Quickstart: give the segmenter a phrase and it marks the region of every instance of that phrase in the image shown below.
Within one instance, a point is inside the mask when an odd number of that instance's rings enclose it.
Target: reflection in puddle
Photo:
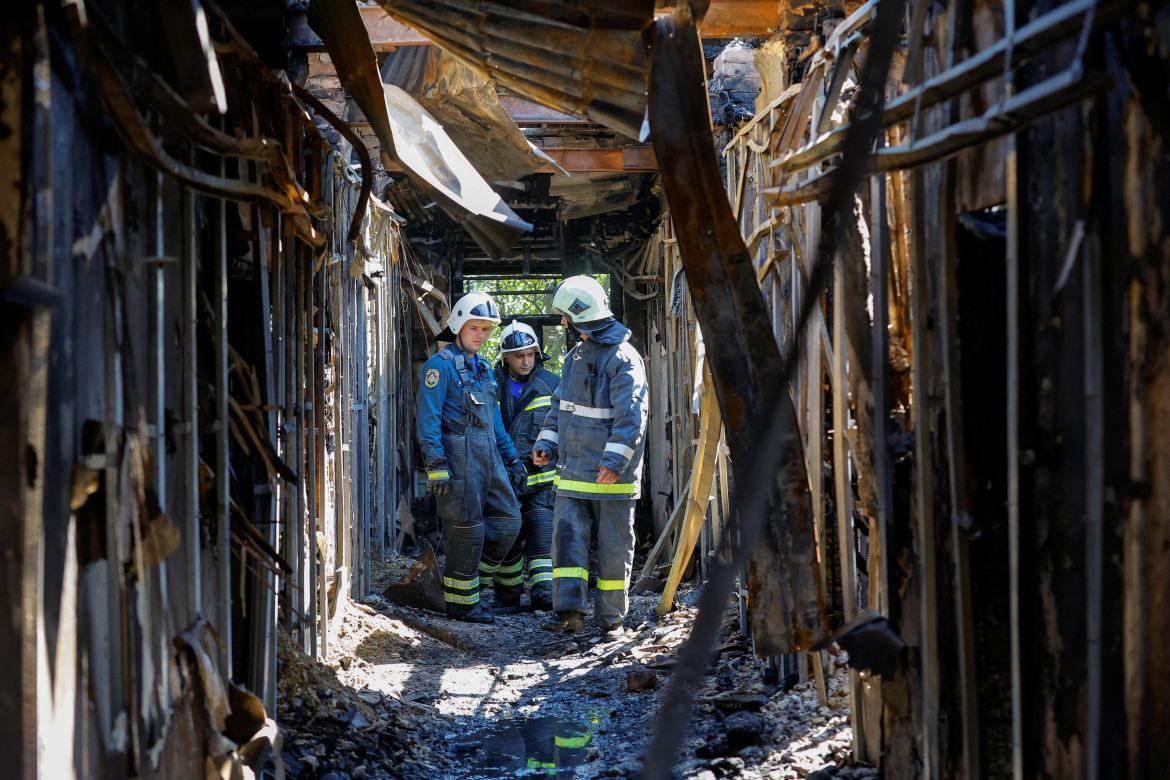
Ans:
[[[460,758],[456,776],[464,780],[485,780],[509,776],[524,777],[572,778],[575,774],[574,767],[584,764],[595,737],[598,724],[609,714],[605,710],[576,717],[545,716],[517,719],[503,719],[481,730],[464,734],[452,741],[451,746]]]

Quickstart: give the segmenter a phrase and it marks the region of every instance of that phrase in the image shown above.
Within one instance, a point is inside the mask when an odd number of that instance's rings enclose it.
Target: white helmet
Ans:
[[[539,344],[535,332],[529,325],[519,321],[514,321],[502,330],[500,341],[500,354],[505,354],[529,348],[535,348],[539,354]]]
[[[579,275],[563,280],[556,288],[553,294],[552,307],[566,316],[575,325],[592,322],[614,316],[609,308],[605,291],[601,284],[591,276]]]
[[[496,303],[487,292],[476,291],[467,294],[458,300],[452,308],[446,325],[453,335],[457,336],[464,325],[469,321],[475,319],[488,320],[498,325],[501,321],[500,311]]]

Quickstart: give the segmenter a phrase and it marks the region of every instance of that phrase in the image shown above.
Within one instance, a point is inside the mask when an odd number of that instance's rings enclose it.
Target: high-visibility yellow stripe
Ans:
[[[551,483],[555,481],[556,475],[554,471],[547,471],[536,474],[528,475],[526,479],[526,485],[531,486],[540,484]]]
[[[588,569],[579,567],[564,567],[560,568],[554,568],[552,575],[555,578],[578,578],[588,580]]]
[[[535,398],[525,407],[524,411],[528,411],[540,408],[551,406],[551,396],[541,396]]]
[[[558,476],[554,482],[558,489],[601,494],[633,494],[636,490],[637,485],[630,483],[619,483],[607,484],[563,479]]]
[[[554,743],[556,747],[569,748],[580,748],[586,746],[591,740],[591,735],[587,735],[576,737],[554,737]]]
[[[498,585],[511,586],[523,584],[524,578],[524,574],[520,574],[509,578],[504,578],[498,575],[494,579],[494,583]]]
[[[626,587],[626,583],[624,579],[618,580],[606,580],[598,578],[596,585],[599,590],[624,590]]]
[[[477,593],[469,596],[465,596],[449,593],[445,593],[444,598],[446,602],[451,603],[470,605],[473,605],[479,602],[479,594]]]
[[[479,572],[487,574],[495,574],[499,568],[499,564],[491,565],[485,563],[481,561],[478,566]]]
[[[428,471],[427,474],[428,479],[443,479],[450,478],[449,472],[444,470],[445,471]]]
[[[614,418],[614,410],[611,408],[605,408],[591,407],[567,401],[562,399],[559,406],[560,410],[569,412],[575,415],[595,419],[610,419]]]
[[[496,571],[497,574],[512,574],[521,571],[523,568],[524,562],[522,558],[515,563],[510,565],[505,565],[501,564]]]
[[[551,569],[552,565],[552,561],[551,558],[547,559],[541,558],[543,559],[532,559],[528,561],[528,567],[530,571],[539,568],[547,568]]]
[[[552,573],[548,572],[541,572],[543,573],[531,574],[529,580],[530,584],[535,584],[540,582],[551,581],[553,577]]]
[[[455,578],[447,577],[443,577],[443,583],[445,587],[449,587],[463,589],[470,589],[479,587],[481,578],[477,575],[470,579],[463,580]]]

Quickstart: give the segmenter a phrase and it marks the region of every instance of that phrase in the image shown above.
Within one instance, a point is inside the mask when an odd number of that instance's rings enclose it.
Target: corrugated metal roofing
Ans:
[[[506,5],[474,0],[378,0],[391,16],[422,31],[442,48],[503,87],[541,103],[606,126],[637,140],[642,136],[646,104],[648,62],[641,32],[653,19],[654,0],[523,0]]]

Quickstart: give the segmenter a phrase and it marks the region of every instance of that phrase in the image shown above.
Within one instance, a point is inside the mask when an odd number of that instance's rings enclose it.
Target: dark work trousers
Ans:
[[[501,458],[498,452],[492,428],[468,425],[462,434],[442,432],[442,443],[452,481],[452,490],[437,498],[437,509],[443,523],[446,540],[446,560],[444,570],[444,593],[448,615],[460,615],[470,610],[479,600],[480,580],[478,569],[482,560],[489,568],[498,566],[513,545],[520,528],[520,509]]]
[[[494,586],[496,597],[502,601],[518,603],[523,591],[526,567],[530,594],[549,593],[553,566],[551,554],[555,491],[550,487],[533,493],[521,495],[519,500],[522,520],[520,534],[494,575]]]
[[[634,501],[630,499],[604,500],[581,499],[558,495],[555,503],[553,543],[553,609],[558,612],[572,610],[587,612],[589,549],[592,523],[597,522],[598,561],[597,588],[593,621],[604,630],[623,621],[628,609],[628,589],[634,554]]]

